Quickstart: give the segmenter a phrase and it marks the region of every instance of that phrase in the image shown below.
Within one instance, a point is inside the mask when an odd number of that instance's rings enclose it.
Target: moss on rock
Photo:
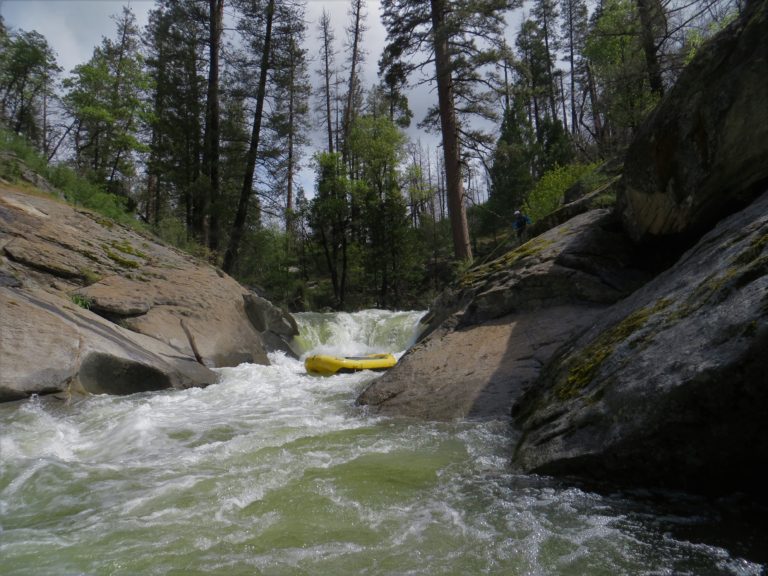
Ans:
[[[612,328],[604,332],[576,358],[572,361],[566,377],[557,384],[554,390],[556,397],[560,400],[566,400],[574,398],[590,383],[604,362],[613,352],[616,346],[630,338],[644,327],[650,317],[666,309],[672,302],[668,299],[661,299],[653,304],[635,311]],[[640,342],[636,340],[627,344],[631,346],[636,345]]]
[[[462,288],[468,288],[474,286],[487,280],[494,274],[500,272],[508,272],[508,270],[522,259],[539,254],[554,243],[553,241],[545,238],[537,237],[508,252],[502,256],[488,263],[478,265],[464,274],[458,285]]]

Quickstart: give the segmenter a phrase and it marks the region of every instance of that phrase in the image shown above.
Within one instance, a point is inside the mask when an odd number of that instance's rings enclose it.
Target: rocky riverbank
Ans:
[[[533,230],[536,237],[507,255],[472,270],[436,302],[422,339],[394,368],[364,391],[358,400],[385,413],[443,419],[470,417],[508,418],[522,433],[512,462],[524,471],[709,491],[762,490],[763,471],[768,463],[768,205],[768,58],[768,2],[751,2],[740,19],[702,49],[639,132],[626,157],[623,175],[612,187],[617,199],[615,210],[593,209],[588,198],[568,205]]]
[[[266,348],[288,348],[297,328],[292,319],[221,271],[182,252],[90,212],[71,207],[49,195],[34,194],[0,183],[0,360],[0,401],[15,400],[34,394],[117,393],[208,385],[217,379],[212,367],[230,366],[245,362],[267,363]]]

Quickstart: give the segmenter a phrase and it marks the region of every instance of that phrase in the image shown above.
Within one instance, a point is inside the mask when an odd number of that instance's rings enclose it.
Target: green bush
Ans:
[[[87,310],[90,310],[92,304],[92,300],[86,296],[78,294],[71,294],[70,297],[71,301],[76,305]]]
[[[563,166],[557,166],[543,175],[527,198],[525,205],[525,211],[532,221],[539,220],[559,208],[562,204],[564,193],[579,180],[584,180],[586,188],[592,188],[596,181],[593,175],[598,164],[580,164],[576,163]]]
[[[63,165],[49,165],[45,157],[38,152],[23,138],[7,130],[0,129],[0,151],[7,153],[0,155],[0,176],[11,181],[19,181],[21,174],[19,161],[26,165],[29,169],[43,177],[54,187],[59,190],[70,203],[90,209],[104,216],[130,226],[138,227],[138,223],[127,210],[127,198],[107,193],[102,187],[79,176],[73,169]]]

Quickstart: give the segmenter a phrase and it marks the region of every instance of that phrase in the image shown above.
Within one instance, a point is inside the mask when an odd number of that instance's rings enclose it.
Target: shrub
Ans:
[[[543,175],[527,198],[525,205],[525,210],[528,216],[534,221],[538,220],[558,209],[562,204],[565,191],[580,180],[586,180],[586,186],[591,187],[592,173],[597,169],[597,164],[576,164],[557,166]]]

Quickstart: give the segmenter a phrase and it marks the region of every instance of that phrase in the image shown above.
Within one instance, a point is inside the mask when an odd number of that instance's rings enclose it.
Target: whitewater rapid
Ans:
[[[376,375],[368,372],[323,378],[306,375],[301,360],[271,353],[271,366],[244,365],[219,370],[219,383],[202,389],[94,397],[69,403],[42,397],[0,407],[0,575],[299,575],[377,575],[722,574],[759,575],[762,567],[732,555],[726,549],[673,536],[669,527],[692,521],[686,513],[662,518],[621,496],[602,496],[550,480],[514,472],[508,461],[513,434],[503,422],[430,423],[380,417],[354,404],[358,394]],[[305,352],[357,354],[384,351],[402,353],[415,337],[420,312],[368,311],[356,314],[298,315]]]

